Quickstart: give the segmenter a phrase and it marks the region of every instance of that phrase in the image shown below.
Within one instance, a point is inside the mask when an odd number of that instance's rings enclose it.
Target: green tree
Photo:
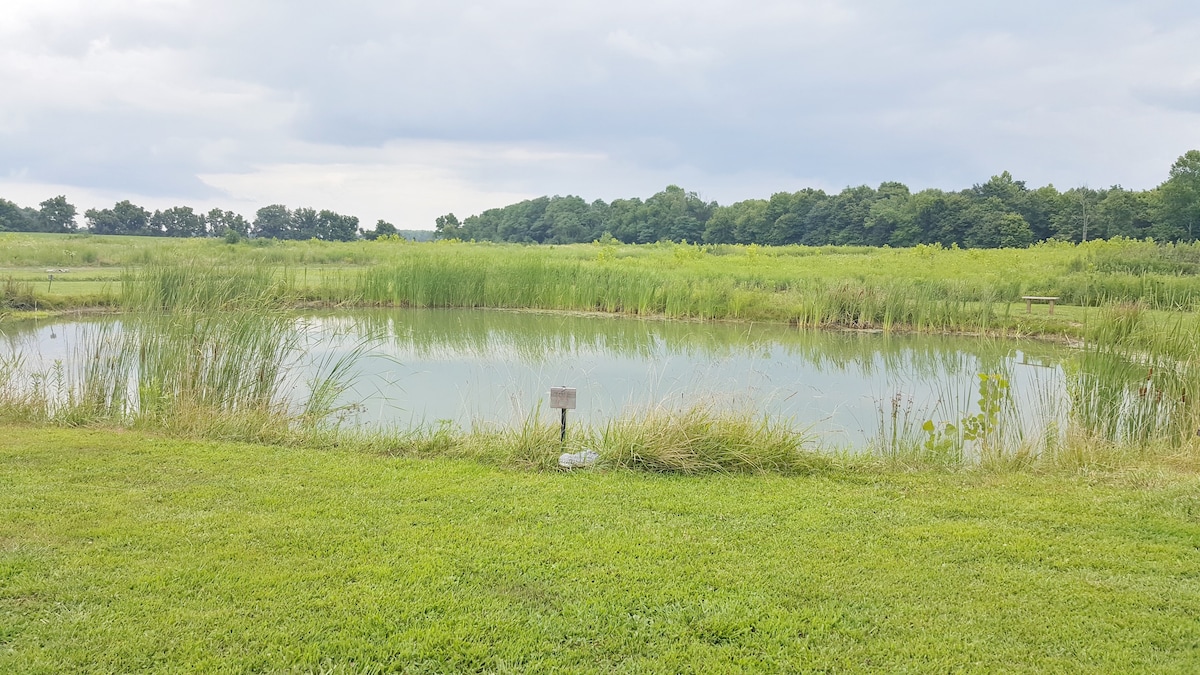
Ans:
[[[1159,237],[1165,239],[1194,241],[1200,234],[1200,151],[1190,150],[1176,160],[1171,167],[1168,180],[1160,187],[1163,211]]]
[[[1147,192],[1136,192],[1125,190],[1119,186],[1113,186],[1097,206],[1096,210],[1095,225],[1096,237],[1110,238],[1117,237],[1134,238],[1138,239],[1148,237],[1152,223],[1153,201]]]
[[[328,241],[351,241],[356,238],[359,222],[358,217],[339,214],[330,210],[321,210],[317,216],[317,238]]]
[[[40,231],[60,233],[74,232],[77,228],[76,219],[76,207],[68,202],[65,196],[60,195],[41,202],[37,217]]]
[[[371,231],[361,231],[363,238],[369,240],[375,240],[381,237],[385,237],[398,234],[398,230],[394,225],[384,220],[379,219],[376,224],[375,229]]]
[[[745,200],[736,204],[736,208],[733,231],[735,242],[740,244],[765,243],[769,235],[776,216],[781,217],[787,214],[790,201],[779,207],[779,197],[773,197],[771,201],[759,199]],[[776,203],[777,210],[772,214],[771,204],[772,200]],[[776,193],[785,195],[788,193]]]
[[[183,206],[178,206],[162,211],[155,211],[150,222],[150,231],[155,234],[170,237],[197,237],[202,236],[206,233],[204,218],[201,214],[195,213],[191,207]]]
[[[438,239],[451,239],[460,238],[461,225],[457,217],[452,212],[445,215],[437,217],[435,221],[435,237]]]
[[[252,227],[253,237],[264,238],[285,239],[290,238],[292,226],[292,215],[289,209],[283,205],[276,204],[258,208]]]
[[[250,225],[242,215],[213,207],[204,218],[207,234],[211,236],[224,237],[231,231],[240,237],[248,236]]]
[[[36,213],[32,209],[22,208],[13,202],[0,198],[0,231],[33,231],[37,228]]]
[[[735,226],[735,219],[741,204],[741,202],[728,206],[719,206],[715,208],[712,215],[706,224],[702,237],[705,243],[718,244],[731,244],[735,242],[734,230]]]
[[[85,218],[88,223],[88,229],[95,234],[132,235],[150,235],[150,225],[151,213],[144,208],[133,204],[127,199],[116,203],[112,209],[90,209],[85,212]]]
[[[589,206],[583,199],[577,196],[556,197],[551,199],[543,215],[546,226],[547,237],[546,242],[558,244],[577,243],[591,240],[591,229],[589,225]]]
[[[701,242],[706,224],[716,204],[703,202],[695,192],[689,192],[676,185],[670,185],[665,189],[645,201],[646,220],[661,238],[677,241]]]
[[[312,208],[303,207],[293,210],[287,235],[283,238],[304,240],[321,238],[321,224],[318,211]]]

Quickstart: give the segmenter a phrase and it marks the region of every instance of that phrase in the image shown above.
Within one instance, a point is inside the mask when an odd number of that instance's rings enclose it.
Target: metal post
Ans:
[[[561,424],[560,443],[565,442],[565,437],[567,425],[567,409],[562,407],[561,412]]]

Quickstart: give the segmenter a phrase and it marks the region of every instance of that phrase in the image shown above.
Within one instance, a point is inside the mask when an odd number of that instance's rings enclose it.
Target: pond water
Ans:
[[[305,315],[296,321],[307,355],[296,364],[289,391],[304,397],[305,370],[360,349],[343,402],[356,404],[347,419],[356,424],[408,427],[449,422],[462,426],[518,423],[532,414],[555,420],[558,413],[547,408],[551,386],[576,387],[579,407],[570,413],[570,422],[598,425],[613,417],[661,406],[676,408],[697,404],[756,411],[812,431],[825,448],[863,447],[895,413],[916,420],[953,420],[975,410],[979,373],[1003,373],[1009,379],[1016,402],[1051,401],[1064,397],[1063,348],[1050,344],[977,338],[849,332],[800,331],[780,325],[693,323],[607,317],[473,310],[377,310]],[[85,333],[110,318],[29,323],[6,327],[0,347],[0,359],[20,355],[22,370],[45,372],[76,357]],[[1054,406],[1030,405],[1029,410],[1053,410]]]

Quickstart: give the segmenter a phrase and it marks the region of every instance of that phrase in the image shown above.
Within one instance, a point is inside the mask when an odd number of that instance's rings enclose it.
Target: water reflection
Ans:
[[[579,408],[572,419],[596,424],[628,410],[657,405],[687,405],[700,401],[723,407],[750,408],[816,430],[826,447],[862,446],[879,432],[881,422],[899,400],[914,418],[955,419],[973,406],[978,372],[1005,372],[1018,399],[1055,401],[1063,397],[1062,349],[1046,344],[956,337],[801,331],[778,325],[693,323],[521,312],[449,310],[381,310],[315,314],[298,317],[294,325],[306,347],[306,356],[293,366],[287,390],[302,397],[306,370],[367,344],[354,384],[344,395],[345,402],[361,403],[351,421],[361,424],[422,425],[447,420],[466,427],[476,424],[510,424],[535,411],[552,416],[545,408],[550,386],[567,385],[579,389]],[[8,358],[20,357],[23,369],[43,372],[57,362],[71,362],[87,328],[107,319],[30,324],[9,328],[0,348]]]

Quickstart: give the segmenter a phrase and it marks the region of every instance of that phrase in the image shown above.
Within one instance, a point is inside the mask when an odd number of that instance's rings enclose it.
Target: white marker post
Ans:
[[[561,409],[561,427],[560,442],[565,442],[567,411],[569,409],[575,409],[577,397],[575,388],[563,387],[552,387],[550,390],[550,408]]]

